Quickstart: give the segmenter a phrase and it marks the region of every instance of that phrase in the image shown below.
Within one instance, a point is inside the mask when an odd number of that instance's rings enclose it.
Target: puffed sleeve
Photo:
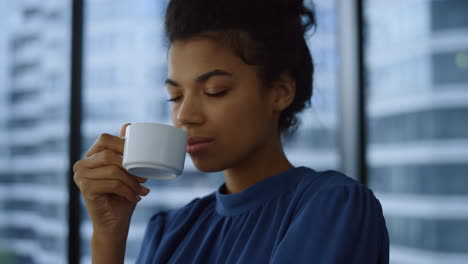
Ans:
[[[161,239],[163,233],[166,213],[166,211],[161,211],[152,216],[149,221],[146,228],[145,233],[139,253],[137,259],[136,263],[141,264],[152,263],[156,251]]]
[[[306,263],[323,264],[389,264],[389,239],[380,203],[369,189],[363,185],[355,184],[335,187],[319,191],[309,197],[305,196],[304,202],[291,222],[289,228],[273,253],[270,263],[275,264],[293,263],[300,264]]]

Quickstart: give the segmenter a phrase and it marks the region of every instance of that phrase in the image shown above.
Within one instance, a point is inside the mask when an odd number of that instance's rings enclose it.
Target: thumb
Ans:
[[[131,125],[131,123],[127,123],[123,125],[120,132],[120,137],[125,137],[126,132],[126,128],[130,125]]]

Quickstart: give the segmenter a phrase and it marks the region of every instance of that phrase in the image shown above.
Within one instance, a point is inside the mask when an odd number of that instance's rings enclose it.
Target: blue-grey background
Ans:
[[[366,0],[364,4],[364,55],[366,140],[368,183],[383,205],[391,240],[391,260],[393,264],[468,263],[468,0]],[[71,0],[0,0],[0,263],[67,263],[68,220],[69,142],[70,75],[71,23]],[[158,122],[170,124],[168,97],[164,84],[166,73],[166,51],[163,45],[163,17],[166,0],[87,0],[84,19],[83,112],[82,134],[84,154],[100,133],[118,134],[122,124],[128,122]],[[355,100],[340,97],[340,84],[347,84],[339,70],[348,67],[341,64],[340,41],[346,41],[340,34],[340,0],[316,0],[319,27],[309,41],[316,65],[315,88],[312,107],[301,114],[302,125],[293,138],[285,142],[287,154],[293,164],[308,166],[318,170],[331,169],[342,170],[342,158],[348,152],[340,150],[338,136],[344,116],[340,114],[341,100]],[[187,156],[185,173],[173,181],[149,181],[152,191],[138,206],[133,217],[127,245],[126,262],[133,263],[138,252],[146,224],[150,216],[159,210],[179,207],[196,197],[213,192],[224,180],[222,172],[206,174],[197,171]],[[82,205],[82,263],[91,263],[89,242],[92,226]]]

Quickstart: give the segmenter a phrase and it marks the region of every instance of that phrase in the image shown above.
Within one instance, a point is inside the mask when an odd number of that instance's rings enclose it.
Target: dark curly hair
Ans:
[[[198,37],[209,37],[228,44],[233,50],[246,64],[258,66],[261,78],[266,87],[277,80],[284,73],[289,73],[296,82],[296,94],[292,103],[281,112],[278,129],[281,134],[291,135],[296,131],[299,122],[296,114],[309,107],[313,89],[313,79],[314,67],[312,57],[306,42],[306,34],[308,30],[316,27],[316,18],[313,4],[306,6],[302,0],[171,0],[166,10],[165,23],[165,30],[168,46],[176,40],[186,40]]]

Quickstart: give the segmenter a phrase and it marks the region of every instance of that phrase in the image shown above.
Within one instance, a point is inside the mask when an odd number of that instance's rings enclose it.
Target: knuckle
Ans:
[[[75,183],[78,187],[80,187],[79,184],[80,180],[80,176],[78,172],[75,172],[73,176],[73,179]]]
[[[119,181],[113,181],[109,186],[111,190],[113,190],[115,192],[121,190],[122,188],[123,190],[122,185]]]
[[[103,133],[101,134],[100,134],[95,144],[97,147],[101,146],[105,146],[111,136],[111,135],[107,133]]]
[[[73,168],[73,172],[76,173],[79,169],[81,165],[82,161],[80,160],[78,160],[78,161],[74,163]]]
[[[85,194],[89,193],[92,185],[91,185],[89,180],[88,180],[82,179],[84,180],[81,180],[79,185],[80,189],[81,190],[83,194]]]
[[[121,172],[120,168],[116,167],[118,166],[112,165],[110,166],[109,167],[109,173],[112,175],[117,175],[121,173]]]
[[[110,134],[106,133],[101,133],[99,136],[98,141],[104,141],[108,140],[111,136]]]
[[[113,157],[113,152],[107,149],[104,149],[101,153],[101,158],[104,163],[108,164],[112,163]]]

